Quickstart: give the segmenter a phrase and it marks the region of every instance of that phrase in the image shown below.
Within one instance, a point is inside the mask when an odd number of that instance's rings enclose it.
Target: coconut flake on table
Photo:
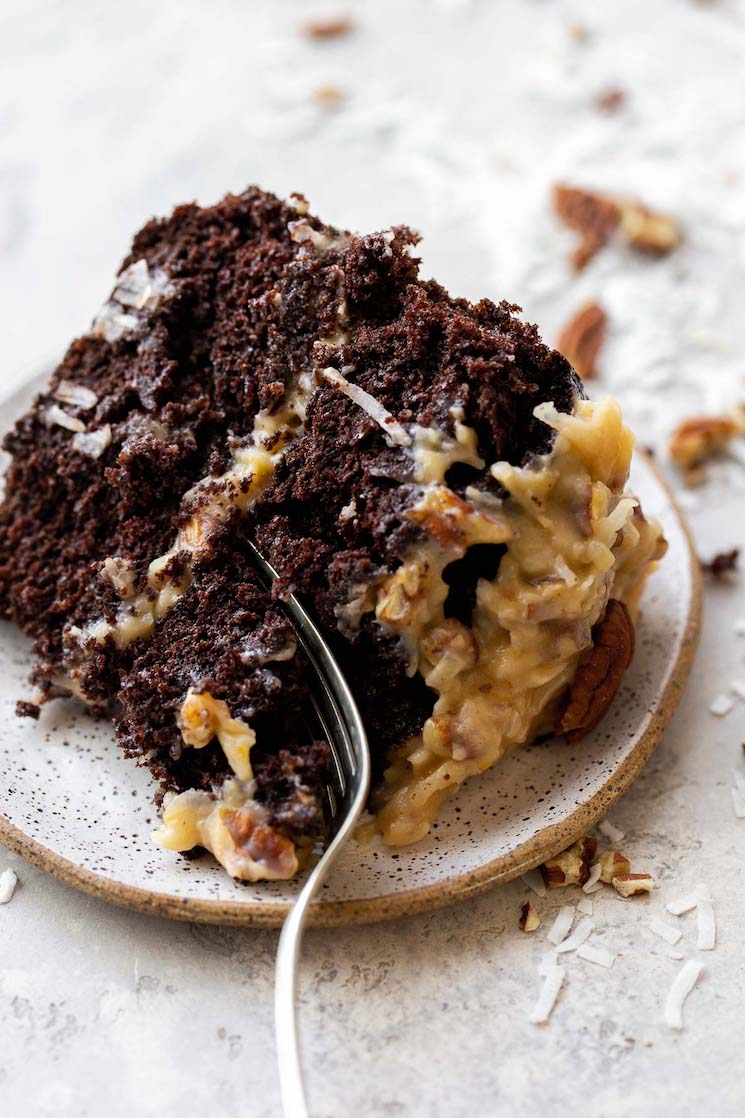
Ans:
[[[740,792],[737,787],[731,789],[731,796],[736,819],[745,819],[745,797]]]
[[[734,708],[734,700],[729,696],[725,694],[720,694],[709,704],[709,712],[718,717],[724,717],[730,713]]]
[[[735,621],[734,627],[734,631],[737,636],[745,636],[745,618],[740,618]]]
[[[608,820],[604,819],[598,824],[598,830],[613,843],[621,842],[625,837],[625,833],[616,827]]]
[[[588,916],[592,916],[594,908],[593,901],[588,897],[583,897],[578,902],[576,907],[578,912]]]
[[[682,935],[682,931],[659,918],[655,917],[649,925],[651,930],[670,944],[673,945],[679,941]]]
[[[736,697],[742,701],[745,701],[745,682],[739,680],[735,680],[730,683],[730,690]]]
[[[577,950],[577,957],[610,970],[614,962],[615,956],[602,946],[585,943],[580,945]]]
[[[554,962],[553,966],[545,967],[545,974],[543,984],[538,999],[529,1019],[530,1023],[537,1024],[543,1024],[547,1022],[554,1007],[565,978],[565,970]]]
[[[697,946],[699,950],[713,950],[716,943],[716,925],[714,911],[711,900],[707,897],[702,897],[697,906]]]
[[[557,954],[565,953],[577,950],[587,939],[594,929],[594,923],[592,919],[588,917],[584,917],[578,924],[568,937],[556,946],[556,950]]]
[[[672,1029],[679,1030],[683,1029],[683,1005],[696,984],[703,970],[703,964],[690,960],[683,966],[673,982],[667,997],[664,1014],[667,1025]]]
[[[538,869],[532,869],[521,875],[521,879],[539,898],[545,898],[546,894],[546,887],[542,875]]]
[[[692,891],[677,899],[666,904],[667,911],[676,916],[685,914],[698,906],[701,899],[710,899],[708,888],[704,883],[699,883]]]
[[[362,389],[357,385],[350,382],[337,370],[331,367],[326,367],[321,374],[322,378],[336,387],[354,403],[367,413],[379,426],[383,431],[388,445],[406,447],[411,445],[412,438],[390,412],[374,397]]]
[[[571,929],[574,920],[575,910],[572,905],[563,905],[558,912],[554,922],[547,935],[547,938],[550,943],[557,945],[564,941]]]
[[[44,414],[44,419],[48,426],[59,426],[70,431],[78,433],[82,433],[86,431],[86,426],[79,418],[72,416],[56,404],[48,407]]]
[[[538,967],[538,972],[541,977],[545,977],[549,971],[558,967],[558,959],[554,951],[546,951],[541,956]]]
[[[5,869],[0,875],[0,904],[6,904],[11,900],[18,880],[17,876],[13,870],[9,869]]]
[[[601,865],[599,862],[590,867],[588,880],[582,887],[584,893],[588,894],[597,891],[596,886],[602,887],[600,880],[602,869]]]

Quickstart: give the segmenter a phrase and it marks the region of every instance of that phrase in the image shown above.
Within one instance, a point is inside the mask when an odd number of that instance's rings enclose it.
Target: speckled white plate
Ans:
[[[699,571],[684,524],[662,479],[642,456],[635,464],[632,483],[647,514],[661,519],[670,547],[661,569],[652,577],[645,595],[635,658],[612,708],[594,734],[575,746],[556,740],[523,749],[483,776],[471,780],[447,805],[429,837],[413,847],[389,851],[381,845],[362,847],[351,843],[312,915],[317,924],[373,921],[433,908],[518,875],[569,844],[600,818],[631,783],[651,753],[676,705],[690,666],[698,633],[700,602]],[[37,722],[15,717],[15,702],[28,693],[29,643],[9,625],[0,623],[0,839],[26,859],[75,886],[120,905],[180,919],[228,924],[279,925],[297,888],[297,883],[236,884],[208,855],[191,861],[151,845],[149,835],[157,821],[151,777],[118,751],[109,724],[92,719],[69,701],[52,702]],[[3,412],[7,424],[26,408],[37,381],[8,400]]]

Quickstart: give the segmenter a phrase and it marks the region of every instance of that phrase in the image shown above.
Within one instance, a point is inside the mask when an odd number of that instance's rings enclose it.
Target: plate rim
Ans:
[[[504,883],[540,864],[568,846],[599,821],[630,786],[653,753],[678,704],[693,663],[701,631],[702,577],[689,526],[665,476],[650,456],[637,447],[636,451],[663,491],[686,543],[691,586],[686,622],[668,679],[647,727],[617,770],[587,801],[577,805],[561,822],[547,825],[525,842],[476,868],[441,881],[386,896],[336,901],[318,900],[309,911],[309,925],[319,927],[375,923],[434,910],[477,895],[495,885]],[[101,877],[24,833],[0,812],[0,841],[14,853],[59,880],[91,896],[132,911],[188,922],[233,926],[276,928],[281,926],[292,904],[285,901],[232,901],[176,896]],[[43,373],[20,384],[2,402],[7,404],[17,396],[28,393],[49,374]]]

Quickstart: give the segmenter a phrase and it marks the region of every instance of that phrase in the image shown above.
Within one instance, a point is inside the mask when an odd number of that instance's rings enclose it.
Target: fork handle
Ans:
[[[277,951],[275,982],[275,1028],[281,1099],[284,1118],[309,1118],[304,1087],[297,1017],[298,968],[302,938],[310,905],[345,843],[355,827],[364,807],[367,789],[362,788],[334,838],[311,873],[283,924]]]

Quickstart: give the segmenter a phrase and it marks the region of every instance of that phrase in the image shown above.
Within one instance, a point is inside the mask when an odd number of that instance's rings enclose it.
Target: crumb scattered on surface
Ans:
[[[40,715],[40,707],[35,703],[28,701],[19,701],[16,705],[16,715],[19,717],[25,717],[37,720]]]
[[[340,15],[335,17],[321,18],[307,22],[304,27],[304,32],[307,37],[317,40],[327,40],[341,37],[351,34],[355,28],[355,22],[348,16]]]
[[[616,87],[610,87],[597,95],[595,99],[595,105],[601,112],[612,113],[616,112],[622,108],[626,102],[627,96],[626,92],[622,88]]]
[[[325,108],[330,109],[338,107],[344,101],[344,92],[338,87],[331,84],[326,84],[315,89],[313,94],[314,98],[318,104]]]

